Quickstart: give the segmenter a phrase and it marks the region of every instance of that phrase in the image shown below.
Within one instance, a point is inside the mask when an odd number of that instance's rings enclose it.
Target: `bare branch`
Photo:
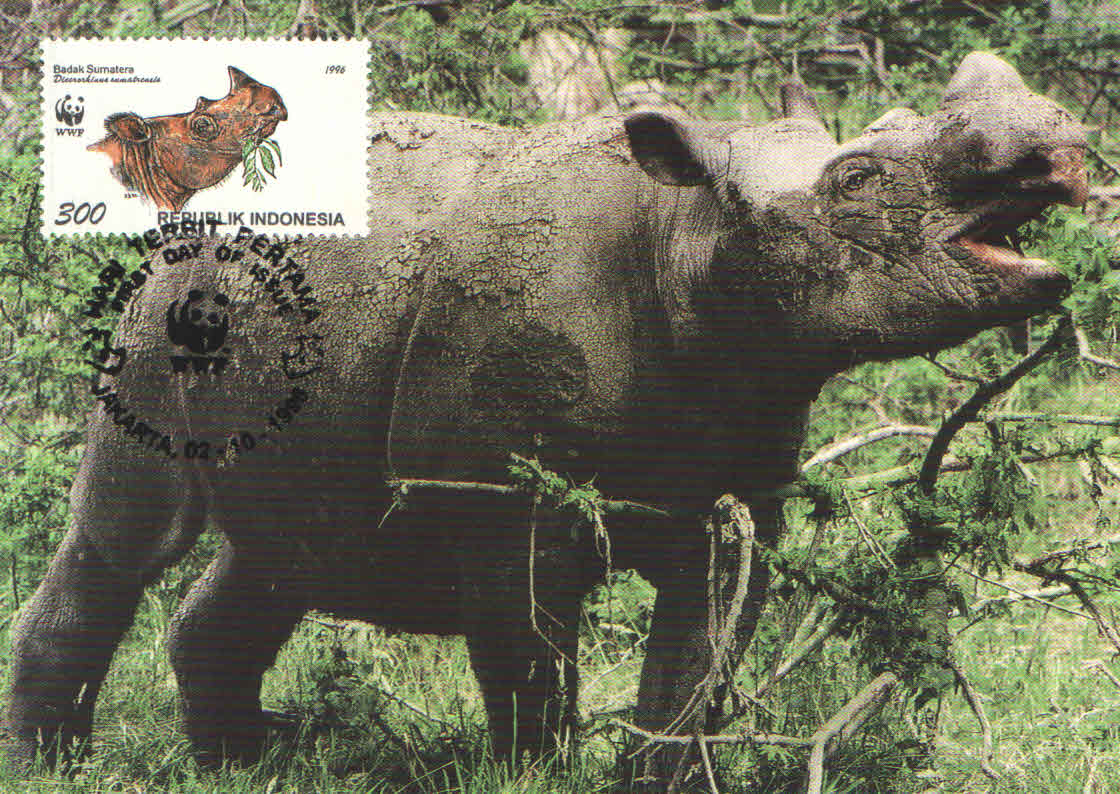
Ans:
[[[745,732],[737,734],[703,735],[704,741],[709,744],[756,744],[808,748],[813,745],[813,740],[763,732]],[[648,731],[618,718],[610,719],[611,724],[618,726],[650,743],[689,745],[696,741],[697,736],[657,733]]]
[[[1095,669],[1101,672],[1107,678],[1118,688],[1120,688],[1120,677],[1113,673],[1103,660],[1097,659],[1085,663],[1084,666],[1087,669]]]
[[[948,665],[954,672],[966,701],[969,705],[977,719],[981,727],[983,754],[981,760],[981,771],[991,779],[998,780],[1000,776],[993,768],[994,754],[991,725],[984,710],[979,696],[963,670],[955,660],[950,659]]]
[[[788,655],[773,672],[769,679],[758,687],[751,698],[759,699],[769,692],[775,684],[814,653],[835,630],[841,620],[841,616],[838,612],[816,628],[803,644],[799,646]]]
[[[1003,374],[980,385],[969,399],[944,421],[930,444],[917,479],[917,485],[921,491],[928,494],[933,492],[934,485],[950,443],[955,434],[968,422],[976,419],[980,411],[991,399],[1007,390],[1020,379],[1043,362],[1048,356],[1062,345],[1071,327],[1069,317],[1062,317],[1051,335],[1037,350],[1023,358]]]
[[[861,537],[871,550],[874,555],[881,561],[885,569],[897,569],[897,565],[873,536],[866,527],[860,518],[846,490],[844,496],[850,515],[856,524]]]
[[[948,564],[976,580],[1000,587],[1024,599],[1034,601],[1051,608],[1087,620],[1094,620],[1091,615],[1080,612],[1046,601],[1042,597],[1033,595],[1028,591],[1023,591],[999,581],[982,576],[961,566],[954,562]]]
[[[467,493],[478,493],[529,497],[528,491],[513,486],[482,482],[464,481],[450,481],[419,479],[403,479],[391,478],[386,481],[389,487],[404,497],[413,492],[432,491],[445,491]],[[624,500],[604,500],[599,506],[604,514],[632,514],[663,519],[676,517],[668,510],[660,507]]]
[[[1120,362],[1098,356],[1092,353],[1086,333],[1081,328],[1074,328],[1074,335],[1077,342],[1079,354],[1081,359],[1098,366],[1106,368],[1120,371]]]
[[[702,734],[698,733],[696,737],[709,787],[712,794],[720,794],[715,779],[705,739]]]
[[[1023,422],[1058,423],[1110,427],[1120,427],[1120,416],[1085,415],[1073,414],[1053,414],[1042,412],[1001,412],[986,413],[979,417],[979,421],[985,421],[994,420],[1010,422]]]
[[[1071,557],[1085,554],[1089,552],[1103,550],[1120,543],[1120,533],[1090,543],[1080,544],[1048,552],[1024,563],[1016,563],[1016,567],[1023,565],[1026,569],[1041,570],[1044,566],[1054,563],[1063,561]]]
[[[906,435],[913,436],[934,437],[937,432],[935,428],[915,425],[887,425],[873,430],[867,433],[851,437],[826,446],[819,450],[800,467],[803,473],[814,467],[833,461],[855,450],[872,443],[888,438]]]
[[[1013,603],[1025,600],[1041,603],[1051,606],[1049,600],[1071,594],[1071,590],[1065,584],[1035,590],[1012,591],[1005,595],[982,598],[969,605],[969,612],[975,612],[995,603]]]
[[[808,764],[808,782],[805,794],[821,794],[823,785],[823,766],[827,756],[836,750],[841,742],[850,739],[869,717],[880,709],[891,692],[900,682],[894,673],[883,673],[875,679],[856,695],[827,722],[818,729],[812,738],[813,745]]]
[[[1097,625],[1099,633],[1103,636],[1120,652],[1120,636],[1112,625],[1104,616],[1079,581],[1070,572],[1048,568],[1042,565],[1028,563],[1014,562],[1013,567],[1017,570],[1039,577],[1046,581],[1058,581],[1064,583],[1079,600],[1086,611]]]

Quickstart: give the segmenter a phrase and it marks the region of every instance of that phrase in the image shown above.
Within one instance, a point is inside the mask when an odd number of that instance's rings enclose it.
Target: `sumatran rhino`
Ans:
[[[652,112],[518,131],[419,113],[378,116],[372,145],[373,215],[380,229],[368,239],[315,238],[285,245],[243,230],[172,266],[155,259],[154,272],[126,310],[115,340],[129,356],[117,375],[103,375],[72,497],[72,527],[15,632],[6,735],[17,761],[30,759],[41,744],[88,735],[97,690],[145,585],[189,548],[209,518],[225,532],[225,546],[181,605],[168,636],[189,735],[204,757],[253,756],[264,732],[258,695],[262,675],[306,609],[316,608],[413,632],[465,634],[497,749],[545,747],[574,707],[574,672],[556,664],[556,649],[575,659],[580,597],[603,571],[590,530],[572,531],[573,516],[509,495],[418,490],[391,508],[390,477],[503,483],[510,450],[534,457],[578,483],[592,479],[609,496],[668,506],[676,516],[703,515],[725,491],[748,498],[762,539],[772,541],[781,526],[778,501],[757,495],[793,479],[809,404],[829,376],[857,362],[929,352],[1052,307],[1068,289],[1068,279],[1044,261],[1022,257],[1005,238],[1052,203],[1083,204],[1087,194],[1083,129],[1067,111],[1029,91],[1013,68],[990,54],[972,54],[962,63],[932,116],[894,109],[843,146],[833,141],[796,88],[785,97],[790,116],[761,126],[688,121]],[[662,730],[692,694],[710,654],[706,600],[707,542],[698,522],[621,515],[608,522],[615,566],[638,568],[659,590],[637,703],[637,724]],[[214,300],[226,299],[206,322],[222,325],[222,370],[198,362],[175,371],[168,359],[184,351],[167,334],[169,307]],[[749,635],[768,584],[765,566],[755,564],[743,629]],[[530,622],[529,517],[535,525],[534,594],[541,637]]]
[[[280,121],[287,120],[287,110],[280,96],[272,87],[262,84],[235,67],[229,65],[230,89],[226,96],[216,100],[199,97],[192,112],[144,119],[132,112],[112,114],[104,120],[108,136],[86,148],[108,155],[112,161],[111,173],[125,187],[136,191],[161,209],[180,211],[196,192],[214,186],[224,179],[243,161],[243,142],[259,144],[274,133]]]

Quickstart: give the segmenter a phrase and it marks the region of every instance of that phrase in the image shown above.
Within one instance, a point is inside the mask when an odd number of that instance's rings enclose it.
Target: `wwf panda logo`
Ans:
[[[84,116],[84,97],[78,96],[75,100],[70,94],[66,94],[65,96],[57,100],[55,106],[55,112],[56,118],[60,123],[64,123],[68,126],[75,127],[80,124]]]
[[[186,349],[192,355],[175,355],[170,357],[174,372],[185,372],[189,364],[197,373],[211,371],[218,375],[228,362],[228,350],[223,349],[229,328],[229,299],[221,293],[215,293],[211,296],[200,290],[191,290],[184,301],[175,300],[169,306],[166,317],[167,334],[171,342]]]

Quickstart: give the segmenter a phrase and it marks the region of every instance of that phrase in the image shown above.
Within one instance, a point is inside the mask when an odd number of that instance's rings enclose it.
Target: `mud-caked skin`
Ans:
[[[1086,197],[1083,129],[1066,111],[1028,90],[1012,67],[991,55],[973,54],[963,62],[938,110],[928,117],[894,110],[842,146],[831,140],[803,89],[785,89],[786,117],[758,127],[698,122],[649,113],[520,131],[418,113],[380,117],[372,144],[373,211],[379,230],[368,240],[318,238],[292,245],[284,255],[302,263],[321,310],[322,366],[300,382],[310,397],[281,440],[220,463],[155,455],[96,409],[72,497],[72,526],[43,584],[18,618],[6,726],[12,756],[25,764],[41,744],[88,734],[94,696],[143,586],[191,545],[208,517],[226,533],[228,543],[185,600],[173,622],[170,645],[191,738],[205,757],[253,756],[264,734],[258,698],[261,676],[305,609],[316,608],[413,632],[465,633],[498,750],[547,748],[572,713],[576,682],[554,651],[575,659],[580,597],[602,572],[590,531],[572,532],[573,517],[541,508],[535,514],[535,597],[544,641],[530,627],[528,502],[476,493],[409,496],[406,507],[389,512],[388,476],[504,482],[508,450],[533,456],[579,483],[592,478],[605,493],[700,515],[727,491],[749,498],[760,536],[770,542],[781,529],[779,504],[750,496],[792,479],[808,407],[826,378],[855,362],[941,349],[988,327],[1018,321],[1056,304],[1069,284],[1055,268],[1014,252],[1014,230],[1054,201],[1080,205]],[[279,322],[246,271],[254,261],[220,265],[212,253],[196,262],[157,267],[117,331],[130,359],[118,376],[102,378],[136,414],[183,437],[212,438],[252,423],[285,388]],[[659,589],[635,718],[645,728],[662,730],[691,696],[707,660],[706,540],[699,524],[618,517],[609,524],[614,565],[639,568]],[[229,364],[218,374],[169,371],[166,310],[193,290],[227,296]],[[754,566],[742,634],[750,635],[767,585],[765,567]]]

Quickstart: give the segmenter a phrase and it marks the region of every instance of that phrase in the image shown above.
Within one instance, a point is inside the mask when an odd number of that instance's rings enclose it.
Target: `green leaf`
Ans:
[[[270,176],[275,177],[275,165],[272,154],[268,148],[262,146],[258,151],[260,155],[262,165],[264,169]]]
[[[262,146],[271,147],[275,154],[278,165],[282,166],[282,158],[280,148],[278,142],[273,139],[268,139],[262,143]]]

